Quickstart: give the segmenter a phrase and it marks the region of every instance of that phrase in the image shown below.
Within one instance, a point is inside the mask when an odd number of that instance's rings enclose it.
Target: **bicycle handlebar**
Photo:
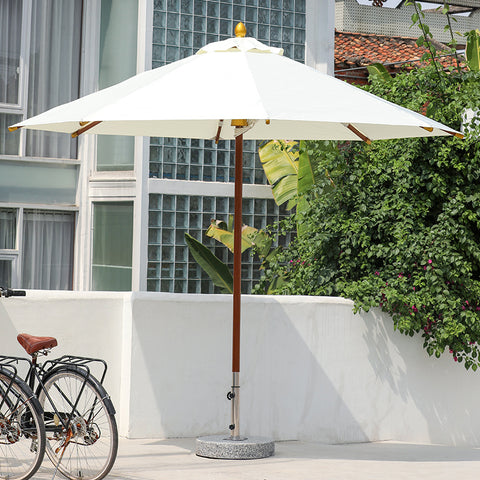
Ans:
[[[14,289],[0,287],[0,298],[1,296],[5,297],[20,296],[26,296],[26,291],[22,290],[12,290]]]

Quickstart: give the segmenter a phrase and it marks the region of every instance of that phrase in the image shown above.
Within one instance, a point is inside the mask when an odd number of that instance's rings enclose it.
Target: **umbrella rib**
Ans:
[[[460,133],[447,130],[443,129],[440,130],[448,134],[456,137],[460,139],[464,139],[464,135]],[[433,127],[428,127],[422,126],[419,128],[421,128],[429,132],[431,132],[434,130]]]
[[[351,124],[347,124],[346,127],[351,131],[363,141],[367,143],[367,144],[371,144],[371,140],[365,135],[352,125]]]
[[[223,124],[223,119],[220,119],[218,125],[217,134],[216,132],[215,140],[215,144],[218,144],[219,142],[221,131]]]
[[[455,136],[456,138],[463,139],[464,137],[464,135],[460,133],[456,132],[454,132],[447,130],[441,130],[445,132],[446,133]]]
[[[101,121],[95,121],[89,123],[85,126],[77,130],[71,134],[72,139],[73,138],[76,138],[83,133],[87,131],[101,123]]]

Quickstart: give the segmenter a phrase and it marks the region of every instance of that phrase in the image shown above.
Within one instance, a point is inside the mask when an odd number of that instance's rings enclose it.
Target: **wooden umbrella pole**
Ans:
[[[232,439],[240,440],[239,423],[239,405],[240,387],[239,383],[240,361],[240,329],[241,307],[241,263],[242,213],[243,159],[243,134],[239,134],[235,139],[235,181],[234,204],[234,262],[233,285],[233,324],[232,359],[232,369],[233,379],[231,395],[232,403],[232,421],[230,426]]]

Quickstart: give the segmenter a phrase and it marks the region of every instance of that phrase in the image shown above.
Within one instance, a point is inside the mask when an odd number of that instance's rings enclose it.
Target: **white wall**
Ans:
[[[24,356],[25,352],[16,340],[17,333],[27,333],[40,336],[55,336],[59,344],[48,358],[53,358],[66,354],[106,359],[108,363],[108,370],[105,384],[111,396],[117,400],[117,406],[120,395],[121,362],[123,299],[126,294],[116,293],[41,291],[30,290],[25,297],[0,298],[0,353],[4,355]]]
[[[243,300],[241,368],[241,430],[243,434],[273,436],[276,440],[296,439],[335,443],[392,439],[404,441],[480,446],[479,381],[474,373],[467,372],[448,357],[438,360],[429,358],[423,350],[421,337],[409,338],[393,331],[392,321],[379,311],[354,315],[351,301],[337,298],[244,296]],[[231,297],[222,295],[188,295],[145,293],[29,292],[26,298],[3,299],[0,303],[0,351],[11,354],[21,353],[14,340],[18,332],[58,336],[58,354],[68,352],[104,357],[109,363],[107,386],[117,408],[121,435],[133,437],[184,437],[225,432],[230,421],[230,402],[225,398],[231,383]]]

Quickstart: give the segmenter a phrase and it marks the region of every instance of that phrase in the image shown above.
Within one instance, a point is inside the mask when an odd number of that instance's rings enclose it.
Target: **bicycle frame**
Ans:
[[[5,393],[1,406],[4,401],[8,401],[9,396],[6,395],[11,388],[13,381],[18,372],[15,364],[22,362],[28,364],[28,370],[24,380],[29,386],[33,392],[38,394],[37,390],[41,389],[44,393],[54,411],[50,412],[53,416],[55,425],[53,426],[49,423],[45,424],[46,431],[51,433],[60,432],[63,428],[67,429],[74,416],[80,414],[77,410],[77,405],[86,384],[91,375],[90,365],[94,364],[99,365],[102,370],[100,381],[102,385],[108,368],[104,360],[92,358],[67,355],[39,364],[37,361],[38,354],[33,354],[31,360],[24,357],[4,356],[0,354],[0,366],[7,368],[13,373],[12,381]],[[83,373],[84,380],[80,390],[74,403],[60,390],[58,391],[71,407],[71,412],[66,416],[66,412],[59,412],[54,402],[44,386],[43,379],[58,369],[66,366],[75,367]],[[88,421],[92,418],[93,412],[92,408]],[[97,400],[95,398],[93,405],[94,408]]]

